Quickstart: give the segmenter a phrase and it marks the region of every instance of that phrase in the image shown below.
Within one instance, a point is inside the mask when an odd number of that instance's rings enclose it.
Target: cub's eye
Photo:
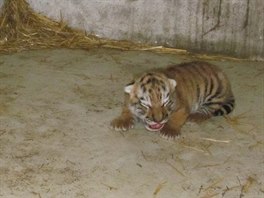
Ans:
[[[168,96],[166,99],[165,97],[165,101],[164,99],[162,106],[167,106],[170,102],[170,100]]]
[[[170,101],[170,97],[169,99],[170,93],[167,93],[165,99],[163,100],[163,104],[161,105],[166,106]]]
[[[141,105],[147,108],[150,108],[150,104],[146,101],[145,101],[143,97],[140,97],[139,100],[140,105]]]

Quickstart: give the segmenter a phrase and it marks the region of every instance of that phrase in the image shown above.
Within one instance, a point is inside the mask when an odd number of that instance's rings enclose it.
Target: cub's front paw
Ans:
[[[161,137],[162,137],[168,140],[173,140],[178,136],[180,135],[180,129],[178,129],[174,128],[167,124],[162,128],[162,130],[160,132]]]
[[[110,123],[111,128],[115,130],[116,131],[126,131],[134,127],[134,119],[132,118],[125,118],[119,117],[115,119]]]

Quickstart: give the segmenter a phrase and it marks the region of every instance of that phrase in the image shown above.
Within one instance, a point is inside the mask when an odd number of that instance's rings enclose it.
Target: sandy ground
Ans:
[[[123,98],[123,86],[132,79],[132,75],[153,67],[163,67],[170,64],[191,60],[191,57],[171,55],[164,55],[147,52],[127,52],[97,49],[89,51],[73,50],[40,50],[0,56],[0,197],[86,197],[99,198],[106,197],[147,198],[151,197],[204,198],[240,198],[244,197],[253,198],[264,197],[264,63],[251,62],[211,61],[221,67],[230,78],[236,99],[236,108],[230,121],[221,117],[212,119],[200,125],[187,123],[182,130],[182,136],[174,141],[166,141],[156,133],[146,131],[142,125],[138,124],[135,129],[125,133],[114,132],[109,129],[109,121],[119,114]]]

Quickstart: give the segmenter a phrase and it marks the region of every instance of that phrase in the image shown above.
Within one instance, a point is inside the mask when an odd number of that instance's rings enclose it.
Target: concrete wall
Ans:
[[[1,8],[3,4],[4,0],[0,0],[0,15],[1,13]]]
[[[36,11],[44,14],[56,20],[60,20],[61,16],[71,26],[84,29],[88,32],[93,33],[101,37],[116,39],[123,39],[149,43],[153,44],[186,49],[194,51],[226,55],[245,58],[264,60],[264,0],[27,0]]]

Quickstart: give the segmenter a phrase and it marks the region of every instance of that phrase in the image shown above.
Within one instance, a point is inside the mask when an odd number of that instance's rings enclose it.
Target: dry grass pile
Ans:
[[[142,45],[126,41],[117,41],[102,39],[92,35],[88,35],[84,32],[70,28],[61,20],[60,22],[55,22],[46,17],[36,13],[33,10],[25,0],[5,0],[1,11],[0,20],[0,52],[5,52],[7,53],[31,49],[52,48],[74,48],[87,49],[97,47],[101,47],[114,48],[126,50],[133,49],[142,49],[146,47]]]

